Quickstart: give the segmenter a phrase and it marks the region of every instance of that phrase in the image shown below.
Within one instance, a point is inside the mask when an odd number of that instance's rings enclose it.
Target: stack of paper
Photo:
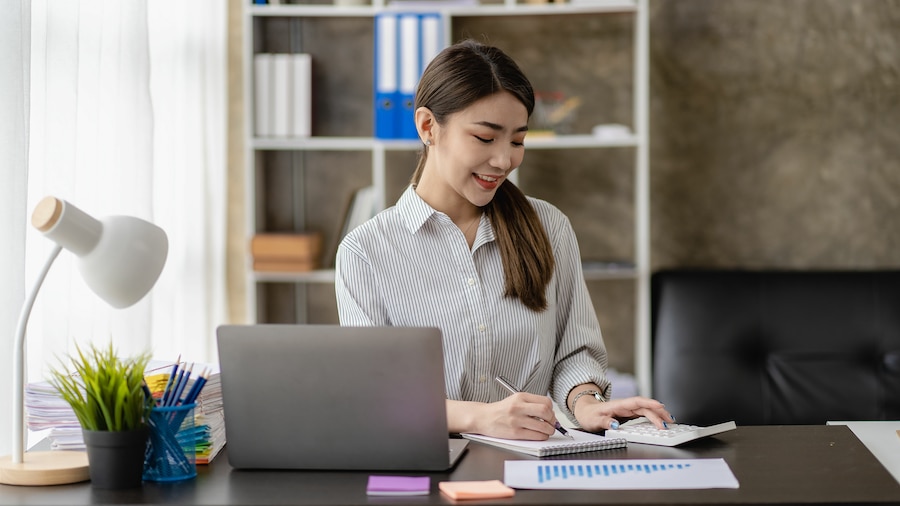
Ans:
[[[45,431],[49,429],[47,436],[53,450],[84,450],[81,428],[80,424],[72,409],[57,393],[53,386],[45,381],[41,382],[30,383],[26,386],[25,399],[26,422],[29,430],[34,431]]]
[[[85,450],[81,426],[71,408],[48,382],[34,382],[27,385],[25,395],[26,422],[30,431],[44,431],[50,429],[47,435],[52,450]],[[196,401],[195,418],[195,425],[199,430],[196,445],[196,464],[209,464],[225,445],[224,415],[219,371],[218,367],[207,364],[195,364],[193,369],[198,372],[204,369],[210,372],[207,382]],[[153,361],[148,365],[145,375],[149,387],[154,395],[161,393],[165,386],[172,366],[171,362]],[[192,385],[196,378],[192,378],[186,387]]]

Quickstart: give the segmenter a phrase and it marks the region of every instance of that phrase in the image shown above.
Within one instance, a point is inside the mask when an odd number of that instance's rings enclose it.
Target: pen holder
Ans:
[[[195,404],[155,407],[151,410],[148,423],[150,434],[145,454],[143,474],[143,480],[161,482],[185,480],[196,477],[196,444],[194,414]]]

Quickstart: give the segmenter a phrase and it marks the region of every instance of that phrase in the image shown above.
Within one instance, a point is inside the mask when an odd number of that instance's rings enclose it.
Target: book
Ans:
[[[313,271],[319,268],[319,263],[317,259],[303,260],[289,260],[273,259],[253,259],[253,270],[257,272],[306,272]]]
[[[578,430],[570,429],[569,433],[573,438],[573,440],[554,432],[547,440],[541,441],[515,440],[467,433],[461,434],[464,438],[506,449],[539,457],[621,448],[627,447],[627,440],[623,438],[613,438]]]
[[[251,240],[251,253],[256,260],[306,261],[311,261],[317,259],[321,253],[322,243],[322,235],[316,231],[306,233],[259,233],[254,235]]]

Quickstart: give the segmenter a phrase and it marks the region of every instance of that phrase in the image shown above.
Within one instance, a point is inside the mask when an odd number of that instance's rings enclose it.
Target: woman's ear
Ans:
[[[415,112],[415,123],[418,134],[423,143],[430,144],[433,140],[433,128],[435,124],[435,119],[433,113],[426,107],[419,107]]]

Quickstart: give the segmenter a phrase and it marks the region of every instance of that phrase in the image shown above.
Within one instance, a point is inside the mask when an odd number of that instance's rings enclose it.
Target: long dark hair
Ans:
[[[478,100],[502,91],[510,92],[525,106],[530,118],[535,102],[532,85],[516,63],[500,49],[471,40],[466,40],[446,48],[434,58],[424,71],[417,88],[414,108],[425,107],[430,110],[438,124],[444,124],[448,116],[461,110]],[[505,180],[490,203],[483,207],[494,228],[504,268],[506,296],[519,298],[525,306],[535,311],[542,311],[548,307],[545,292],[553,273],[555,263],[549,239],[534,209],[523,193],[510,180]],[[428,156],[428,146],[424,146],[412,178],[412,184],[418,184]]]

